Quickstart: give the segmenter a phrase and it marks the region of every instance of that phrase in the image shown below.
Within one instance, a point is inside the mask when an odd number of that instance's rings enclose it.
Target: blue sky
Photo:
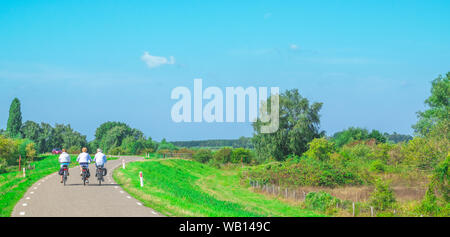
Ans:
[[[223,89],[227,86],[278,86],[282,90],[297,88],[305,98],[325,103],[321,112],[321,128],[330,134],[351,126],[357,126],[384,131],[412,134],[411,125],[415,123],[417,111],[425,109],[423,102],[429,95],[430,80],[450,70],[450,1],[207,1],[0,1],[0,128],[5,128],[11,100],[16,96],[22,101],[23,120],[52,123],[70,123],[74,128],[92,139],[96,128],[105,121],[122,121],[142,130],[146,135],[158,140],[164,137],[170,140],[229,138],[253,135],[250,123],[173,123],[170,116],[171,107],[176,101],[170,99],[170,91],[177,86],[193,87],[193,78],[202,78],[204,86],[217,86]],[[150,67],[141,59],[146,51],[151,55],[167,59],[166,63]]]

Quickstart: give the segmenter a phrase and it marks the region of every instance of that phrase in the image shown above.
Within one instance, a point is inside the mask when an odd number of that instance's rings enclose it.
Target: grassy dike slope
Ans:
[[[218,217],[242,217],[265,216],[320,216],[315,213],[301,208],[295,205],[252,192],[248,187],[243,187],[239,182],[238,170],[221,170],[193,161],[176,159],[140,161],[134,162],[127,165],[125,170],[119,168],[115,170],[113,176],[116,181],[121,184],[126,191],[144,204],[168,216],[195,216]],[[144,175],[144,188],[140,187],[138,175],[141,170]]]

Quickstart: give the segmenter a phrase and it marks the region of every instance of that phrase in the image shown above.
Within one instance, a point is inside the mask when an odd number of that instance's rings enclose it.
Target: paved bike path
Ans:
[[[60,183],[60,177],[57,172],[47,176],[37,182],[29,189],[21,200],[16,205],[11,216],[16,217],[156,217],[163,216],[150,208],[144,206],[137,200],[132,197],[121,188],[112,178],[112,171],[116,168],[122,165],[122,158],[127,162],[143,160],[143,157],[121,157],[120,159],[108,161],[106,167],[109,173],[104,177],[105,181],[99,186],[95,176],[95,165],[89,165],[91,175],[89,185],[84,186],[81,179],[79,166],[69,169],[69,174],[66,186]]]

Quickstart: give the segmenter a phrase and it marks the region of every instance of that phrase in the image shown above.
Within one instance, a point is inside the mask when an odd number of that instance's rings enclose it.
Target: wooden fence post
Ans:
[[[352,216],[355,217],[355,202],[353,202],[352,205],[353,212]]]
[[[374,209],[371,205],[370,209],[371,211],[371,217],[375,216],[374,215]]]

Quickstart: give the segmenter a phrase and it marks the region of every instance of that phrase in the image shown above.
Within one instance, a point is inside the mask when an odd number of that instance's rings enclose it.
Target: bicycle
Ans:
[[[65,187],[66,185],[66,184],[68,173],[68,165],[63,165],[63,183]]]
[[[104,181],[103,177],[104,173],[104,172],[103,168],[104,169],[103,165],[101,165],[97,167],[96,172],[96,176],[98,180],[99,184],[100,186],[103,180]]]
[[[86,183],[88,183],[90,182],[86,179],[90,177],[89,173],[89,169],[88,166],[82,165],[82,178],[83,184],[85,187]]]

